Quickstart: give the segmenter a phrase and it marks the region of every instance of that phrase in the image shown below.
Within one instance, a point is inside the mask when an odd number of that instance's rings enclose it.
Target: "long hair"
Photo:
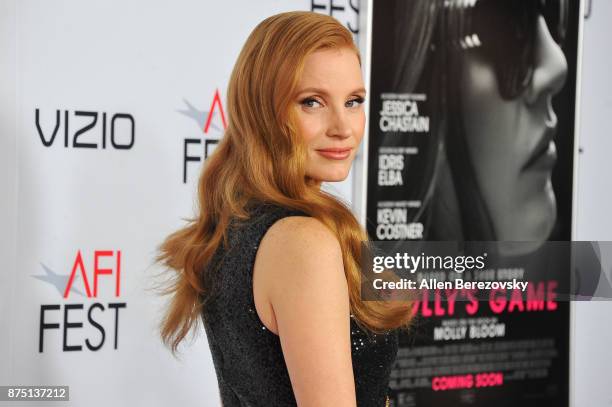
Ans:
[[[492,220],[476,178],[476,172],[467,145],[464,120],[460,103],[460,80],[462,73],[462,61],[465,51],[456,45],[466,25],[465,8],[461,7],[447,7],[442,20],[446,35],[440,45],[447,58],[446,72],[447,118],[447,135],[446,140],[447,156],[456,193],[456,197],[461,215],[461,227],[464,240],[496,240],[495,233]]]
[[[404,199],[418,200],[421,204],[416,208],[408,210],[409,221],[420,223],[424,226],[424,239],[435,240],[441,236],[449,236],[448,230],[457,231],[458,217],[449,215],[458,211],[454,188],[446,158],[446,140],[448,132],[447,81],[447,54],[438,44],[445,34],[443,21],[445,0],[390,0],[382,6],[374,9],[373,21],[376,44],[372,49],[373,62],[372,73],[374,80],[372,84],[373,100],[385,92],[405,94],[422,94],[426,97],[419,102],[419,113],[430,118],[430,126],[427,138],[419,133],[404,133],[397,131],[386,131],[382,134],[371,127],[371,131],[375,132],[380,145],[394,147],[412,146],[418,148],[418,154],[404,156],[404,184],[401,189],[401,195],[385,186],[378,186],[375,180],[369,185],[382,197],[393,200]],[[368,208],[368,215],[372,220],[376,215],[376,208]]]
[[[461,51],[455,47],[455,34],[465,24],[462,7],[451,7],[455,0],[415,0],[409,1],[395,0],[393,4],[396,30],[393,35],[394,40],[395,70],[393,89],[402,92],[422,92],[428,95],[431,119],[431,137],[426,141],[421,141],[419,152],[423,159],[414,159],[414,174],[422,174],[421,184],[410,184],[411,192],[422,200],[422,205],[413,220],[423,223],[425,227],[424,238],[431,240],[494,240],[492,224],[476,179],[474,170],[467,150],[463,120],[459,103],[458,79],[461,73]]]
[[[427,230],[433,221],[430,210],[440,175],[445,143],[445,127],[446,79],[444,70],[447,65],[445,53],[435,52],[435,43],[441,34],[437,23],[441,17],[444,0],[413,0],[397,2],[393,11],[395,34],[397,40],[394,44],[394,64],[397,68],[394,75],[393,89],[402,93],[425,93],[426,100],[422,107],[430,118],[430,133],[426,138],[419,134],[413,134],[398,136],[394,134],[390,135],[391,140],[395,139],[407,144],[417,146],[419,153],[416,157],[406,156],[405,163],[410,182],[410,195],[416,197],[421,201],[421,205],[415,212],[411,221],[421,222]]]
[[[248,219],[248,206],[254,202],[267,203],[301,211],[321,221],[337,238],[341,246],[345,275],[348,283],[351,312],[362,326],[376,332],[407,325],[410,319],[409,302],[400,305],[376,301],[362,301],[360,293],[360,263],[363,241],[367,241],[367,235],[350,210],[336,198],[322,191],[305,178],[306,149],[295,123],[293,102],[306,57],[315,50],[346,47],[359,54],[349,31],[332,17],[310,12],[288,12],[275,15],[264,20],[252,31],[240,53],[231,75],[227,95],[228,126],[222,139],[212,155],[205,161],[198,183],[198,213],[186,226],[168,236],[161,245],[157,260],[172,270],[174,277],[163,292],[172,297],[160,328],[162,340],[175,353],[179,344],[197,323],[210,293],[203,282],[207,268],[219,246],[228,244],[227,229],[232,219]]]

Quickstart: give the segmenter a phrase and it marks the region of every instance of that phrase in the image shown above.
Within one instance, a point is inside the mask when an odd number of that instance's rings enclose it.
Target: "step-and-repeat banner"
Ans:
[[[15,211],[1,232],[10,267],[1,271],[1,317],[0,383],[4,385],[68,385],[73,406],[187,406],[220,405],[216,378],[203,327],[193,341],[182,347],[177,361],[160,342],[157,326],[166,300],[152,291],[152,277],[161,271],[152,261],[163,238],[193,215],[196,183],[202,163],[215,148],[226,125],[225,94],[231,69],[248,34],[262,19],[282,11],[309,10],[333,15],[355,33],[359,33],[359,6],[356,0],[258,0],[150,2],[145,0],[89,2],[73,0],[17,0],[2,3],[1,72],[11,79],[0,94],[7,121],[0,123],[7,168],[0,176],[7,189],[2,203]],[[327,188],[348,202],[352,199],[352,178]]]
[[[395,406],[446,405],[494,406],[569,405],[569,303],[558,301],[557,292],[568,284],[570,258],[557,258],[558,273],[553,276],[527,272],[525,261],[547,240],[572,240],[576,76],[580,2],[563,0],[548,1],[458,0],[374,1],[372,18],[369,139],[367,193],[367,229],[372,239],[383,241],[529,241],[517,252],[509,250],[496,253],[507,260],[508,267],[491,269],[464,278],[473,280],[498,281],[518,279],[530,281],[527,292],[498,292],[482,302],[472,290],[425,289],[414,305],[416,320],[409,334],[403,334],[390,385]],[[443,280],[445,273],[432,273],[431,277]]]

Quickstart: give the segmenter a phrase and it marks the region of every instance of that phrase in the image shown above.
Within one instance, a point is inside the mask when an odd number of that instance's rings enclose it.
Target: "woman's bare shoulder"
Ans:
[[[354,383],[352,371],[350,340],[350,310],[348,286],[344,273],[341,247],[337,238],[321,221],[311,217],[291,216],[276,222],[268,231],[260,245],[258,256],[258,272],[262,296],[261,308],[270,311],[270,319],[279,338],[297,401],[319,403],[331,399],[354,400]]]
[[[281,291],[285,292],[300,287],[317,285],[334,286],[340,290],[346,290],[341,247],[337,238],[321,221],[313,217],[301,216],[290,216],[281,219],[273,224],[265,234],[258,249],[256,264],[258,271],[259,279],[266,282],[266,291],[270,294]]]
[[[328,252],[340,251],[340,246],[337,237],[320,220],[313,217],[303,216],[289,216],[279,220],[272,225],[265,234],[263,239],[266,243],[264,248],[272,251],[295,250],[299,251],[306,255],[321,251]]]

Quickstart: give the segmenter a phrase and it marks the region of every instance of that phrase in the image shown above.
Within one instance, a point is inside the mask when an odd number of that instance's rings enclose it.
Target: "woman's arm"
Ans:
[[[347,282],[344,273],[341,249],[337,238],[318,219],[307,217],[287,217],[275,223],[268,231],[262,240],[256,258],[253,284],[257,311],[264,323],[279,335],[294,394],[299,406],[356,406],[355,389],[351,357],[350,332],[350,312]]]

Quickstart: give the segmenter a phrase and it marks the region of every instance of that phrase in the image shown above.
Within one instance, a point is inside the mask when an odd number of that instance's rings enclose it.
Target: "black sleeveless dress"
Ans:
[[[288,216],[308,216],[303,213],[267,204],[259,204],[250,211],[252,218],[242,222],[233,222],[229,230],[228,247],[217,251],[207,271],[205,285],[213,294],[205,304],[202,317],[216,372],[223,407],[246,406],[295,406],[296,403],[282,351],[279,337],[264,326],[256,313],[252,288],[253,267],[259,243],[270,226],[279,219]],[[362,407],[381,407],[386,405],[391,368],[396,356],[398,345],[398,338],[396,330],[380,336],[367,333],[360,328],[351,315],[352,362],[356,389],[357,406]]]

